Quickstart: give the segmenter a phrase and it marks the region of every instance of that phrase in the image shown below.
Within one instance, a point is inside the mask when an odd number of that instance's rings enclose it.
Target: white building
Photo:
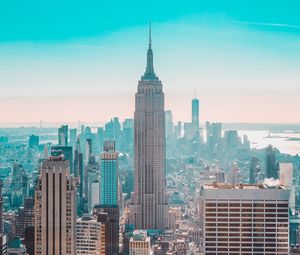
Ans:
[[[76,254],[79,255],[83,254],[88,255],[100,255],[101,249],[101,223],[97,221],[97,219],[89,217],[83,217],[78,219],[77,218],[76,231]]]
[[[290,190],[289,207],[291,208],[295,208],[295,196],[296,198],[295,191],[295,187],[293,184],[293,164],[291,163],[279,163],[279,174],[280,180],[279,178],[280,184],[285,186]]]
[[[237,254],[249,255],[256,254],[289,255],[289,216],[288,209],[289,191],[283,186],[269,188],[262,185],[241,185],[219,184],[216,183],[204,185],[201,191],[201,197],[200,201],[202,210],[202,214],[205,254],[226,254],[230,255]]]
[[[135,230],[132,237],[130,238],[129,247],[129,255],[150,255],[151,253],[151,248],[150,237],[148,237],[146,231],[140,230]]]
[[[92,209],[95,205],[99,205],[100,203],[100,182],[97,180],[96,180],[91,183],[91,207]]]
[[[285,186],[287,187],[291,187],[293,184],[293,164],[291,163],[279,163],[280,180],[280,184]]]

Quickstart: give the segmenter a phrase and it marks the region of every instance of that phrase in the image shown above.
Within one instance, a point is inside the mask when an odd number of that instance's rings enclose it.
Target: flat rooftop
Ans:
[[[220,183],[216,183],[216,182],[212,184],[204,184],[203,186],[204,190],[213,189],[239,190],[243,189],[248,190],[253,190],[270,189],[281,189],[286,190],[286,187],[282,185],[273,186],[269,186],[264,184],[236,184]]]

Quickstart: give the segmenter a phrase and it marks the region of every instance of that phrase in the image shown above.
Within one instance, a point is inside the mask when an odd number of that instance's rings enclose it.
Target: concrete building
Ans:
[[[165,122],[164,99],[164,95],[161,82],[154,72],[153,61],[153,56],[151,36],[151,27],[149,30],[149,46],[147,54],[147,64],[145,72],[138,84],[138,90],[135,96],[134,131],[134,172],[134,192],[130,207],[130,223],[134,225],[136,229],[165,229],[167,223],[168,213],[168,203],[166,194],[165,165]]]
[[[296,198],[296,194],[295,185],[293,185],[293,164],[291,163],[279,163],[279,180],[281,185],[283,185],[289,189],[290,191],[289,207],[294,209],[296,205],[295,206]]]
[[[289,214],[288,209],[289,191],[283,186],[269,188],[269,187],[261,185],[241,185],[219,184],[215,183],[204,185],[201,191],[202,215],[201,219],[203,223],[204,247],[206,255],[211,254],[242,254],[247,255],[256,254],[289,255]]]
[[[101,230],[101,223],[97,221],[97,219],[96,218],[88,217],[84,217],[77,219],[76,230],[76,254],[78,255],[82,254],[89,255],[100,255],[101,253],[101,233],[102,235]]]
[[[53,155],[47,160],[42,163],[39,177],[37,182],[35,194],[35,255],[49,255],[62,254],[75,255],[76,241],[75,242],[76,220],[76,190],[73,176],[70,174],[68,161],[63,159],[62,155],[58,153],[57,155]]]
[[[150,237],[148,237],[146,231],[139,230],[135,230],[133,233],[132,237],[130,238],[129,247],[129,255],[150,255],[151,253],[151,248]]]

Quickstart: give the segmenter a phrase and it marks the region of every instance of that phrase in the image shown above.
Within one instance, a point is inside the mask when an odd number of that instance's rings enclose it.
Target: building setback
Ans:
[[[134,131],[134,192],[130,206],[129,221],[137,229],[164,229],[167,221],[167,214],[168,210],[166,192],[165,187],[166,183],[165,176],[165,122],[164,99],[164,95],[161,82],[154,72],[153,61],[153,57],[151,37],[151,27],[149,33],[149,46],[147,54],[147,64],[145,72],[138,84],[138,90],[135,96]]]

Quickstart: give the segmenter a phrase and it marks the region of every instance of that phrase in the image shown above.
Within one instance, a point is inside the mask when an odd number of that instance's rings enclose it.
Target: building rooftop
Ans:
[[[283,185],[269,186],[265,184],[241,184],[243,183],[237,184],[219,183],[214,182],[213,184],[204,184],[203,187],[205,189],[225,189],[238,190],[242,189],[251,190],[270,189],[281,189],[285,190],[287,188]]]

